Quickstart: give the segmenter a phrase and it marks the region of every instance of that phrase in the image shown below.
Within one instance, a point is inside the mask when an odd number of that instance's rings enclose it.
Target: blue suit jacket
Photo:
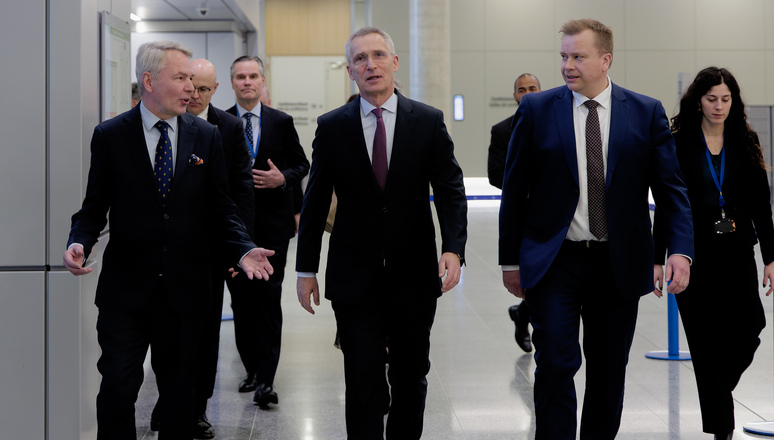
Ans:
[[[95,299],[96,306],[120,310],[138,310],[147,303],[157,283],[162,283],[172,309],[183,314],[209,307],[211,263],[215,245],[223,245],[220,256],[233,268],[243,255],[255,246],[250,240],[233,202],[228,195],[228,186],[220,135],[216,127],[194,116],[185,113],[178,117],[178,136],[177,155],[172,188],[165,206],[161,202],[146,144],[139,106],[104,122],[95,128],[91,143],[91,163],[86,193],[82,207],[72,218],[72,226],[68,243],[82,243],[86,256],[90,253],[108,219],[110,223],[110,238],[104,253]],[[194,155],[203,160],[199,165],[189,158]]]
[[[653,259],[654,251],[647,189],[651,188],[660,213],[667,217],[669,252],[693,256],[693,235],[689,201],[675,155],[675,146],[663,107],[659,101],[627,90],[613,84],[606,178],[606,200],[608,235],[615,286],[622,296],[641,296],[653,290]],[[503,187],[500,221],[499,259],[501,265],[520,265],[522,287],[529,289],[538,283],[554,260],[566,236],[579,200],[578,170],[572,111],[573,95],[566,85],[540,93],[525,95],[515,115],[516,125],[510,142]]]

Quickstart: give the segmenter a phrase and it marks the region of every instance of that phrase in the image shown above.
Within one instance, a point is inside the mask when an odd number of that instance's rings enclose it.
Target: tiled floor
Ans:
[[[534,365],[533,355],[523,353],[513,341],[513,324],[508,318],[507,307],[516,302],[503,288],[496,255],[497,237],[497,202],[472,202],[470,206],[467,257],[468,263],[459,286],[440,300],[432,335],[431,362],[424,439],[475,440],[528,439],[534,437],[534,421],[532,389]],[[340,351],[333,347],[335,325],[330,303],[324,300],[316,315],[310,315],[299,306],[295,296],[294,245],[292,241],[283,300],[284,322],[282,355],[276,383],[280,404],[269,410],[261,410],[252,403],[251,394],[240,394],[235,391],[244,373],[234,345],[232,321],[223,321],[218,382],[208,413],[220,440],[345,440],[343,363]],[[644,353],[667,348],[667,299],[648,295],[641,300],[638,325],[628,370],[626,396],[622,423],[618,440],[688,440],[713,439],[710,435],[702,433],[695,381],[690,361],[663,361],[647,359]],[[767,326],[752,367],[745,374],[735,393],[737,427],[734,439],[770,438],[745,434],[741,428],[748,422],[774,420],[774,356],[772,326]],[[156,439],[158,434],[148,430],[150,411],[156,396],[153,374],[149,372],[137,404],[138,439]],[[768,322],[772,321],[772,298],[763,298]],[[582,399],[584,368],[576,376],[576,386]],[[718,347],[718,356],[734,356],[734,347]],[[734,332],[720,323],[717,332]],[[680,347],[687,351],[687,345],[681,333]]]

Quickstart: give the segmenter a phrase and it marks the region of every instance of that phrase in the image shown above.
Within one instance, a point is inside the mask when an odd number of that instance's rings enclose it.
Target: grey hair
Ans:
[[[263,62],[260,57],[256,56],[251,56],[246,55],[238,57],[231,65],[230,68],[230,78],[234,79],[235,71],[235,65],[240,62],[250,61],[254,61],[258,63],[261,77],[264,77],[264,66]]]
[[[136,75],[140,96],[144,91],[142,75],[146,72],[150,72],[152,78],[157,78],[161,71],[166,65],[165,55],[167,51],[174,50],[180,51],[190,59],[193,55],[192,51],[179,43],[171,41],[153,41],[141,45],[138,50],[136,57]]]
[[[374,27],[363,27],[351,35],[347,41],[345,47],[345,53],[348,64],[351,62],[351,44],[354,39],[358,37],[364,36],[370,34],[376,34],[381,35],[384,39],[391,54],[395,56],[395,48],[394,43],[390,36],[384,31],[378,28]]]

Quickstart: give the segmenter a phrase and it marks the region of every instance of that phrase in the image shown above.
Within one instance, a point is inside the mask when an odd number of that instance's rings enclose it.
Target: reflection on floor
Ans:
[[[507,314],[507,307],[516,302],[503,288],[497,260],[497,202],[471,202],[467,262],[460,285],[440,300],[432,336],[431,358],[432,364],[423,439],[461,439],[492,440],[534,438],[533,388],[534,357],[519,350],[513,339],[513,325]],[[343,365],[341,352],[333,347],[335,324],[330,304],[325,300],[313,317],[301,308],[296,299],[294,265],[295,245],[292,241],[283,298],[284,322],[282,355],[276,383],[280,403],[269,410],[261,410],[252,404],[252,394],[239,394],[236,390],[244,372],[234,344],[232,321],[223,321],[219,371],[215,395],[210,401],[208,415],[220,440],[328,440],[345,438]],[[641,300],[638,325],[628,370],[625,406],[618,440],[691,440],[712,439],[710,435],[702,433],[696,386],[690,361],[675,362],[645,359],[645,352],[667,348],[667,300],[648,295]],[[774,367],[772,326],[763,331],[761,346],[752,366],[743,377],[735,393],[736,422],[735,439],[770,438],[743,434],[742,426],[748,422],[774,419]],[[149,430],[149,417],[156,396],[154,375],[147,369],[147,379],[137,403],[138,439],[156,439],[158,434]],[[583,367],[575,379],[581,401],[584,387]],[[768,321],[772,320],[772,298],[763,298]],[[718,356],[733,356],[734,347],[718,347]],[[688,349],[681,329],[680,349]],[[734,332],[719,323],[717,332]]]

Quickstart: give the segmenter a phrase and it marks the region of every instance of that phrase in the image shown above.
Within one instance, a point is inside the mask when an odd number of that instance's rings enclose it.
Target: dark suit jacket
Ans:
[[[172,188],[165,208],[162,204],[154,179],[143,130],[139,106],[102,123],[95,128],[91,144],[91,163],[86,194],[81,210],[73,216],[68,244],[81,243],[87,256],[90,252],[110,216],[110,239],[105,251],[96,293],[96,306],[124,310],[138,310],[146,304],[157,283],[163,283],[172,309],[185,313],[209,306],[212,247],[216,242],[225,243],[226,260],[235,266],[241,257],[253,247],[242,223],[236,215],[236,208],[229,197],[221,140],[217,129],[205,121],[185,113],[178,117],[178,141],[176,162]],[[188,160],[193,153],[204,161],[196,167]]]
[[[488,151],[488,158],[487,163],[489,183],[493,186],[502,189],[505,164],[508,146],[513,130],[512,122],[514,118],[511,116],[493,126],[491,130],[491,136],[490,145]]]
[[[231,197],[237,207],[237,213],[245,225],[250,236],[254,237],[254,224],[255,214],[252,173],[251,156],[244,133],[244,128],[240,119],[210,104],[207,116],[207,121],[216,126],[220,132],[227,171],[227,175]]]
[[[262,105],[259,147],[253,168],[266,171],[270,170],[266,159],[271,159],[274,164],[285,176],[286,183],[284,187],[268,189],[254,189],[254,196],[257,213],[255,217],[255,238],[258,243],[275,242],[279,239],[288,240],[295,235],[295,226],[293,197],[293,187],[299,186],[309,170],[309,163],[301,146],[291,116],[281,111]],[[225,111],[236,116],[236,105]]]
[[[403,301],[413,301],[441,296],[434,223],[432,219],[429,190],[432,185],[442,239],[441,251],[463,254],[466,241],[467,205],[461,170],[453,154],[453,143],[446,130],[441,111],[399,95],[392,152],[384,193],[378,187],[367,151],[361,120],[360,98],[320,117],[313,146],[313,163],[304,198],[298,239],[297,272],[318,272],[321,242],[334,188],[338,198],[335,226],[330,237],[324,296],[333,301],[356,303],[376,283],[382,283],[390,294]]]
[[[653,290],[653,266],[654,244],[652,239],[648,197],[649,188],[670,226],[669,243],[670,252],[693,257],[693,232],[688,198],[675,155],[675,146],[663,107],[657,100],[631,92],[613,84],[606,179],[606,206],[609,246],[615,285],[620,294],[626,297],[641,296]],[[525,95],[515,115],[515,129],[509,148],[501,203],[499,257],[501,265],[520,265],[521,286],[528,289],[535,286],[549,268],[564,240],[574,215],[579,198],[578,171],[572,109],[574,95],[565,85],[542,93]]]
[[[725,177],[723,183],[723,194],[726,201],[725,211],[728,218],[734,218],[737,230],[735,238],[752,247],[760,240],[763,264],[774,262],[774,230],[767,173],[749,158],[743,148],[743,142],[729,132],[726,136],[726,156]],[[677,158],[687,187],[692,211],[697,257],[716,254],[717,250],[712,248],[716,234],[714,224],[721,216],[718,204],[718,193],[714,183],[704,175],[709,172],[705,154],[706,145],[701,138],[701,131],[692,132],[684,128],[674,134],[677,147]],[[660,206],[656,206],[654,237],[656,241],[656,263],[662,265],[667,246],[666,239],[668,225],[661,215]]]

